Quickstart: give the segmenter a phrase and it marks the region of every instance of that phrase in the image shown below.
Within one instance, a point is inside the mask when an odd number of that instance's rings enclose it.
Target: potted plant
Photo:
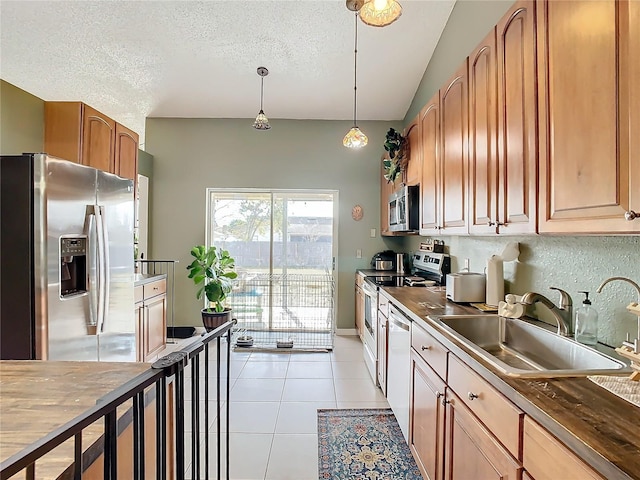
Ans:
[[[386,135],[384,146],[384,149],[389,153],[389,158],[383,160],[384,167],[386,172],[384,176],[387,180],[388,183],[392,183],[396,180],[397,176],[401,174],[403,167],[403,163],[406,153],[407,140],[401,133],[392,128],[390,128]]]
[[[191,254],[194,258],[191,264],[186,267],[189,272],[188,277],[192,279],[198,289],[196,295],[198,300],[202,299],[204,293],[208,303],[208,307],[202,309],[202,319],[206,330],[211,331],[231,319],[231,308],[225,307],[224,301],[233,288],[233,281],[237,276],[235,270],[235,261],[226,250],[218,249],[214,246],[208,247],[200,245],[191,248]]]

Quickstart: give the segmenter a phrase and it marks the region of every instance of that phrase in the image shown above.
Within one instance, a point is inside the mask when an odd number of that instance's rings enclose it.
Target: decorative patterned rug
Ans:
[[[390,409],[318,409],[319,469],[319,479],[346,480],[423,480],[395,417]]]

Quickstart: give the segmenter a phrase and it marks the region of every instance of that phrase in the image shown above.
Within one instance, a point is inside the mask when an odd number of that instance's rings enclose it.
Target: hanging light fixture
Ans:
[[[258,130],[267,130],[271,128],[270,124],[268,119],[264,113],[263,108],[263,93],[264,77],[268,75],[268,69],[265,67],[258,67],[257,72],[261,79],[260,107],[260,110],[253,124],[253,127]]]
[[[398,1],[394,0],[365,0],[359,11],[361,20],[368,25],[378,27],[383,27],[389,25],[398,19],[402,13],[402,7]]]
[[[354,70],[354,112],[353,117],[354,119],[353,126],[345,136],[343,140],[343,145],[348,148],[357,149],[366,146],[368,142],[367,136],[358,128],[356,118],[357,120],[357,28],[358,12],[356,9],[355,14],[355,27]],[[351,9],[348,2],[347,3],[347,7]]]

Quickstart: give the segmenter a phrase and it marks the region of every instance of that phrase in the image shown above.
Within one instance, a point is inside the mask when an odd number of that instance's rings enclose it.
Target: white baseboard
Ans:
[[[336,331],[336,335],[341,336],[354,336],[358,335],[357,331],[355,328],[347,329],[343,329],[337,328]]]

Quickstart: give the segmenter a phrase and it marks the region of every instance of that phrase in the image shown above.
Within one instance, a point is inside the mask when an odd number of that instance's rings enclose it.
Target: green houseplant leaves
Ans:
[[[198,245],[191,248],[191,254],[194,258],[193,262],[185,268],[189,271],[188,278],[192,279],[194,283],[198,288],[196,298],[201,299],[204,293],[209,303],[209,308],[206,310],[210,312],[212,307],[217,312],[224,312],[224,301],[233,288],[233,281],[237,276],[235,270],[235,260],[232,258],[227,250],[219,249],[213,246],[207,248],[203,245]]]
[[[393,128],[390,128],[386,135],[384,146],[384,149],[389,153],[389,158],[382,161],[386,172],[384,176],[388,183],[393,183],[402,171],[402,162],[405,156],[405,152],[407,141],[404,136]]]

